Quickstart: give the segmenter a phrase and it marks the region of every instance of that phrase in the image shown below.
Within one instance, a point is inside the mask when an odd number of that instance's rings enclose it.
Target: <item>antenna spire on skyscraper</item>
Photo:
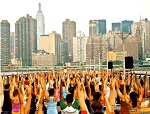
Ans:
[[[39,3],[39,11],[41,11],[41,3]]]

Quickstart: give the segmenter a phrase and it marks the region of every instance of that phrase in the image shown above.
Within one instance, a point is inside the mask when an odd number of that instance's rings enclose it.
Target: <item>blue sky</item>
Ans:
[[[140,14],[142,19],[147,18],[150,20],[150,0],[0,0],[0,21],[3,20],[7,20],[10,22],[11,26],[11,31],[14,32],[15,30],[15,23],[20,17],[25,16],[28,14],[35,18],[38,10],[38,3],[40,2],[42,6],[42,11],[44,14],[46,27],[45,25],[45,32],[46,34],[50,33],[54,30],[59,33],[61,34],[62,32],[62,22],[67,18],[68,18],[73,21],[77,21],[76,22],[77,31],[83,31],[87,36],[88,34],[88,24],[90,19],[106,19],[107,21],[107,31],[111,29],[111,23],[114,22],[119,22],[123,20],[132,20],[136,22],[140,20]]]

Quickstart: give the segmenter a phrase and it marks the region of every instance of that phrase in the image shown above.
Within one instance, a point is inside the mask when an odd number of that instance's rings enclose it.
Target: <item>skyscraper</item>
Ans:
[[[40,50],[44,50],[49,53],[51,53],[55,55],[56,55],[57,64],[58,63],[62,62],[61,61],[61,35],[57,33],[55,32],[57,31],[51,31],[53,32],[48,35],[41,35],[40,40],[41,44],[40,42]]]
[[[39,9],[36,15],[37,23],[37,49],[39,49],[40,41],[39,42],[40,36],[40,35],[44,35],[45,33],[45,25],[44,16],[41,9],[41,3],[39,3]]]
[[[63,26],[62,31],[63,37],[63,41],[68,43],[68,57],[71,59],[67,62],[72,62],[73,58],[73,37],[77,36],[76,35],[76,22],[75,21],[71,21],[68,19],[66,19],[66,21],[62,23],[62,28]]]
[[[14,39],[15,41],[15,36],[14,32],[10,32],[10,50],[11,58],[13,58],[15,54],[15,50],[14,49],[15,45],[13,44],[15,44]]]
[[[89,37],[92,37],[96,35],[97,34],[99,33],[97,33],[98,25],[97,27],[98,23],[91,20],[89,22]]]
[[[28,13],[26,17],[22,17],[16,21],[15,26],[15,41],[16,39],[15,44],[16,58],[21,59],[22,59],[22,65],[24,66],[28,65],[28,66],[32,65],[32,59],[31,61],[32,57],[31,58],[33,52],[34,54],[37,50],[37,23],[36,19],[32,18],[32,16],[28,16],[30,15]]]
[[[10,23],[6,20],[2,20],[1,22],[0,31],[1,45],[1,66],[8,66],[8,65],[10,62]]]
[[[86,47],[87,39],[89,38],[85,37],[85,34],[83,32],[79,31],[78,31],[76,35],[77,36],[73,38],[73,62],[80,62],[78,63],[82,64],[86,63]]]
[[[121,32],[125,32],[128,33],[126,32],[132,33],[131,28],[132,23],[133,25],[133,21],[127,20],[123,20],[125,21],[121,21]]]
[[[121,26],[121,23],[119,22],[117,23],[112,23],[112,31],[115,31],[117,28],[119,32],[121,29],[120,30]]]
[[[106,34],[106,20],[105,19],[102,19],[98,20],[94,20],[92,21],[97,22],[96,27],[97,25],[97,34]]]

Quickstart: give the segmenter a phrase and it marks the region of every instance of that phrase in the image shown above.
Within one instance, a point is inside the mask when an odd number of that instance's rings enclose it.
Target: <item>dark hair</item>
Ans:
[[[49,94],[49,96],[53,96],[54,94],[54,89],[52,88],[48,90]]]
[[[11,84],[5,84],[4,87],[4,89],[9,89],[10,85]]]
[[[136,92],[134,91],[130,93],[130,98],[132,102],[132,106],[133,108],[137,106],[137,98],[138,96]]]
[[[93,114],[105,114],[100,110],[98,110],[92,113]]]
[[[18,89],[14,89],[13,94],[14,97],[18,95],[19,91],[18,93]]]
[[[143,88],[144,84],[144,83],[142,79],[140,79],[140,83]]]
[[[124,84],[120,84],[120,88],[119,89],[122,94],[124,93]],[[128,85],[126,85],[126,93],[129,93],[130,91],[130,86]]]
[[[28,76],[27,77],[26,75],[25,80],[28,80]]]
[[[94,112],[91,114],[100,114],[97,112],[102,112],[102,106],[101,102],[97,100],[93,101],[93,102],[91,106]],[[103,114],[104,113],[102,113],[102,114]]]
[[[73,95],[71,94],[67,94],[66,99],[67,104],[68,103],[72,103],[73,101]]]
[[[120,80],[122,80],[122,76],[120,74],[119,79]]]
[[[101,93],[97,92],[96,91],[93,95],[93,99],[95,100],[99,100],[99,99],[101,95]]]

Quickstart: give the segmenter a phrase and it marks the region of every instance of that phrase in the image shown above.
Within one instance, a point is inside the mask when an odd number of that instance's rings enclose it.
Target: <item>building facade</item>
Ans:
[[[146,18],[144,19],[143,19],[138,22],[133,23],[132,28],[132,33],[133,31],[132,35],[136,37],[138,44],[139,60],[142,60],[148,58],[146,57],[150,57],[150,33],[149,35],[150,31],[150,21]]]
[[[10,50],[10,23],[6,20],[2,20],[1,23],[0,27],[0,31],[1,45],[1,66],[8,66],[8,63],[9,65],[11,61],[10,60],[10,55],[11,57]]]
[[[30,15],[28,13],[26,17],[22,17],[16,21],[15,26],[15,50],[16,58],[21,59],[22,59],[22,65],[24,66],[28,66],[32,65],[32,53],[35,53],[37,50],[37,23],[36,19],[32,18],[32,16],[28,16]]]
[[[92,21],[96,22],[97,30],[97,34],[106,34],[107,30],[106,25],[106,20],[105,19],[101,19],[99,20],[94,20]]]
[[[67,44],[68,46],[68,56],[70,59],[71,60],[67,62],[72,62],[73,58],[73,37],[76,37],[76,22],[75,21],[71,21],[68,19],[66,19],[62,24],[62,37],[63,41],[69,43]]]
[[[15,57],[15,33],[14,32],[10,32],[10,49],[11,59]]]
[[[117,29],[119,31],[121,31],[121,23],[119,22],[117,23],[112,23],[112,31],[115,31]]]
[[[86,62],[86,49],[87,37],[85,37],[85,34],[83,32],[79,31],[78,31],[76,35],[77,36],[73,38],[73,62],[79,62],[81,64],[85,64]]]
[[[39,46],[40,50],[45,50],[46,52],[51,53],[55,55],[57,59],[55,60],[57,60],[57,64],[61,63],[61,35],[57,33],[55,32],[57,31],[51,31],[53,32],[48,35],[41,35],[40,40],[40,48]]]
[[[38,50],[38,52],[36,53],[32,53],[32,65],[35,66],[46,66],[57,65],[57,61],[56,56],[52,53],[48,53],[43,50]]]
[[[40,41],[39,42],[40,36],[40,35],[44,35],[45,33],[45,23],[44,14],[42,12],[41,7],[41,3],[39,3],[39,9],[36,15],[37,25],[37,49],[39,49]]]
[[[128,20],[125,20],[121,21],[121,32],[126,33],[132,33],[131,28],[131,27],[133,23],[133,21]]]
[[[98,27],[98,23],[91,20],[89,22],[89,37],[92,37],[96,35],[98,30],[97,31]]]

